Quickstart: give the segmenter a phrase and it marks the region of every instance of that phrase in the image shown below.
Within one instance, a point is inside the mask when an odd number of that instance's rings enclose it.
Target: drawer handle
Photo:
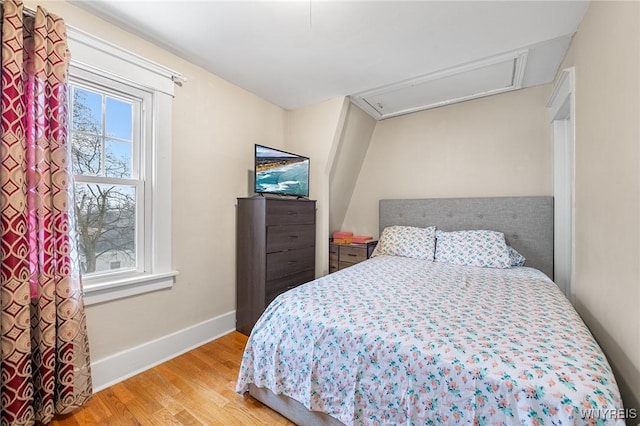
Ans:
[[[288,210],[287,215],[295,215],[298,214],[294,211],[289,211]]]
[[[291,235],[287,237],[290,239],[296,239],[299,237],[296,235]]]
[[[288,264],[295,264],[298,262],[294,260],[290,260],[289,262],[288,260]]]
[[[347,255],[352,257],[356,257],[357,255],[352,253],[348,253]]]

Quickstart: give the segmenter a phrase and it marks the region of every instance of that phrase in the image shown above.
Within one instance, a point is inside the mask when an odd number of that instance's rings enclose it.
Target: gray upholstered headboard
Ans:
[[[416,199],[397,199],[379,200],[379,224],[380,234],[386,226],[397,225],[419,226],[424,227],[435,225],[439,229],[447,231],[458,230],[472,230],[483,229],[499,231],[504,233],[508,243],[526,258],[525,266],[530,266],[539,269],[553,279],[553,217],[553,197],[543,196],[539,197],[507,197]]]

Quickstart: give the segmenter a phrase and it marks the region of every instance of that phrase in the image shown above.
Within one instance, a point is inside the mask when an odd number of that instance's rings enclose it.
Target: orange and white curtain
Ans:
[[[2,7],[0,114],[0,271],[1,425],[30,425],[37,422],[48,423],[55,414],[66,413],[83,404],[91,395],[90,359],[75,237],[71,166],[67,136],[67,90],[66,83],[69,57],[64,21],[39,7],[34,17],[24,15],[22,2],[15,0],[4,0]]]

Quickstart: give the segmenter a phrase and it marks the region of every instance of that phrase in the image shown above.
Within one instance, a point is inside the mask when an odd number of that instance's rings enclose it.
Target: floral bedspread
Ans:
[[[236,389],[240,393],[247,392],[250,383],[293,398],[312,410],[324,412],[346,424],[523,424],[532,425],[625,424],[615,416],[622,411],[622,403],[614,377],[606,358],[579,316],[557,287],[543,273],[531,268],[494,269],[458,266],[402,257],[380,256],[318,279],[279,296],[266,310],[256,325],[245,349]]]

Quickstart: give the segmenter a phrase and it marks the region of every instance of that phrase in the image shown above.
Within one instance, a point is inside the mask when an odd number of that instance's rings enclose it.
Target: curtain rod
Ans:
[[[23,5],[23,13],[31,17],[35,17],[36,13],[36,10],[29,8]]]

